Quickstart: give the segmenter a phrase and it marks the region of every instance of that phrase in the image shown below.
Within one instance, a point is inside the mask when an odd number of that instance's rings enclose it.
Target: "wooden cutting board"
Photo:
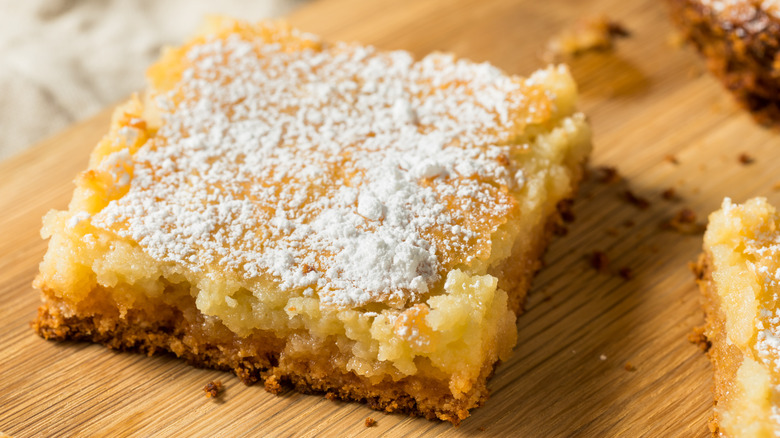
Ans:
[[[43,213],[52,208],[66,208],[72,188],[71,179],[86,166],[89,151],[107,128],[110,109],[0,165],[0,431],[16,436],[415,436],[706,436],[711,405],[709,361],[687,337],[703,321],[698,294],[687,264],[698,256],[702,237],[663,230],[659,225],[687,206],[703,220],[727,195],[738,201],[760,194],[780,203],[780,195],[773,187],[780,178],[780,134],[758,126],[734,104],[691,49],[676,44],[666,11],[659,0],[493,0],[324,0],[307,5],[289,18],[297,27],[331,38],[353,40],[389,49],[408,49],[418,57],[434,50],[451,51],[478,61],[489,61],[512,73],[525,74],[544,64],[539,58],[548,40],[584,17],[606,14],[632,32],[612,53],[587,53],[569,62],[581,89],[581,107],[593,122],[595,148],[590,167],[616,166],[624,180],[608,185],[592,179],[584,184],[574,208],[576,219],[566,236],[555,239],[546,256],[546,266],[537,276],[526,312],[519,320],[519,343],[511,359],[500,366],[490,384],[493,397],[458,428],[441,423],[372,411],[364,406],[290,392],[275,397],[259,386],[246,387],[230,374],[192,368],[175,359],[114,352],[93,344],[44,342],[29,329],[39,298],[30,285],[46,246],[38,234]],[[221,400],[206,399],[202,387],[213,378],[223,380],[226,389]],[[609,258],[609,273],[598,273],[587,261],[592,251],[602,251]],[[621,198],[627,188],[651,203],[642,211]],[[663,200],[662,192],[672,187],[680,200]],[[756,161],[746,166],[737,157],[747,152]],[[626,266],[633,275],[628,281],[615,273]],[[378,421],[374,428],[364,426],[368,416]]]

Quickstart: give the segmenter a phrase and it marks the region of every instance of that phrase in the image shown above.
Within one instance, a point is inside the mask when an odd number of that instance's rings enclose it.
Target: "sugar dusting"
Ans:
[[[397,306],[418,299],[440,280],[443,269],[489,256],[491,235],[516,204],[505,188],[524,184],[524,174],[510,158],[524,147],[508,141],[510,133],[519,131],[526,119],[549,110],[552,97],[529,81],[507,76],[490,65],[473,63],[442,54],[432,54],[416,63],[406,51],[384,52],[349,44],[322,45],[321,49],[289,50],[284,43],[265,43],[232,35],[193,46],[187,54],[188,67],[175,88],[156,97],[164,118],[157,135],[134,154],[130,191],[91,219],[93,224],[137,241],[151,256],[205,273],[228,269],[246,278],[267,277],[284,290],[299,290],[306,295],[317,294],[325,305],[358,306],[375,301]]]

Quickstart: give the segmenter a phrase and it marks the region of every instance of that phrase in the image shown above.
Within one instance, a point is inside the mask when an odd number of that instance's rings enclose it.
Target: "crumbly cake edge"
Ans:
[[[728,408],[728,396],[732,391],[738,369],[743,357],[741,350],[733,345],[729,345],[726,338],[725,319],[720,309],[720,299],[717,292],[717,288],[712,278],[712,264],[711,255],[705,250],[699,257],[693,268],[697,284],[700,290],[702,307],[705,313],[705,324],[703,328],[703,333],[710,345],[706,353],[711,362],[713,371],[712,391],[713,395],[713,409],[708,425],[713,437],[721,436],[719,410]],[[738,360],[728,360],[734,358]]]
[[[780,52],[780,19],[760,9],[749,23],[736,23],[729,21],[727,26],[723,17],[718,17],[697,0],[667,0],[673,20],[687,41],[691,42],[705,59],[708,68],[734,96],[739,104],[750,111],[755,120],[761,124],[780,128],[780,66],[774,59]],[[759,22],[765,24],[758,32],[746,30],[745,25]]]
[[[420,402],[408,394],[397,394],[397,382],[383,382],[379,385],[371,383],[364,377],[332,370],[317,373],[327,378],[304,373],[307,365],[294,363],[286,370],[278,365],[278,352],[266,351],[250,360],[235,354],[225,354],[219,345],[209,342],[188,346],[182,342],[183,328],[175,326],[185,321],[181,315],[173,327],[159,327],[153,331],[140,330],[127,318],[116,318],[112,321],[94,316],[81,317],[77,316],[67,317],[56,307],[69,305],[57,297],[55,291],[43,284],[41,288],[42,303],[32,324],[34,330],[42,337],[49,340],[74,340],[98,343],[117,350],[142,352],[151,356],[157,353],[171,353],[197,367],[231,371],[247,385],[263,380],[266,391],[279,395],[289,386],[302,393],[324,394],[326,398],[363,402],[373,409],[390,413],[396,412],[449,422],[456,426],[470,415],[470,410],[482,406],[488,398],[487,380],[491,377],[500,361],[484,364],[477,382],[467,396],[459,401],[450,396],[448,405]],[[509,305],[518,317],[521,313],[534,276],[542,266],[541,259],[554,233],[562,225],[561,213],[557,207],[546,220],[541,231],[534,233],[536,239],[525,255],[511,255],[510,259],[519,260],[516,286],[509,293]],[[586,164],[587,158],[573,170],[571,195],[560,201],[574,198]],[[407,383],[412,387],[428,387],[431,383],[412,378]],[[263,342],[275,340],[283,346],[285,341],[271,336],[259,336]]]

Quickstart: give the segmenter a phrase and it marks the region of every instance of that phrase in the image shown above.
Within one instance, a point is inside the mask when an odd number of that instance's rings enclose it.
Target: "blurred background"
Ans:
[[[206,14],[218,13],[254,20],[285,15],[307,0],[84,0],[0,0],[0,82],[0,161],[5,159],[118,101],[143,88],[145,69],[156,59],[163,45],[179,44],[195,32]]]

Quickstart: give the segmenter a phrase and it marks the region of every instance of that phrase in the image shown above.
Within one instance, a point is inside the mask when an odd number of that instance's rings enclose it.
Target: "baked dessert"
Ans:
[[[51,239],[34,286],[43,292],[35,330],[45,338],[87,340],[122,349],[172,353],[196,365],[234,371],[247,384],[260,380],[274,393],[287,386],[336,398],[364,401],[376,409],[403,412],[458,423],[487,398],[486,380],[516,344],[516,320],[558,215],[557,204],[573,195],[591,146],[587,119],[575,110],[576,85],[565,67],[548,67],[525,79],[508,75],[491,66],[436,53],[415,62],[409,53],[343,43],[327,43],[275,21],[257,24],[215,18],[202,34],[180,48],[168,49],[149,71],[149,91],[117,108],[109,132],[93,151],[88,169],[79,175],[69,210],[48,213],[42,234]]]
[[[714,435],[733,437],[752,437],[777,436],[780,432],[780,401],[777,396],[780,380],[780,272],[780,217],[777,210],[763,198],[754,198],[740,205],[726,198],[721,209],[710,216],[707,230],[704,236],[704,252],[698,264],[699,282],[703,294],[706,317],[705,334],[711,345],[708,351],[714,370],[714,414],[710,427]]]
[[[672,16],[685,38],[691,42],[706,59],[708,67],[734,95],[741,104],[751,111],[760,123],[776,125],[780,122],[780,61],[778,55],[780,44],[780,1],[774,0],[667,0],[671,6]]]

